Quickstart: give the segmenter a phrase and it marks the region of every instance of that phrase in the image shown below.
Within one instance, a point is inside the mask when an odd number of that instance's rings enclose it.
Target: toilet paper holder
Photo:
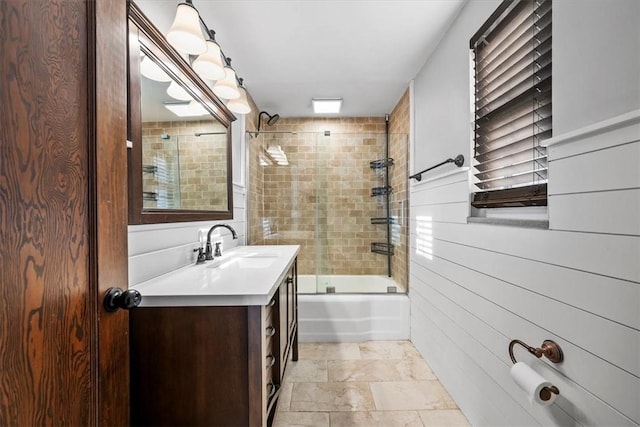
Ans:
[[[561,363],[564,359],[563,352],[558,344],[551,340],[545,340],[540,348],[536,348],[532,347],[520,340],[515,339],[510,342],[509,347],[509,355],[513,363],[517,363],[513,353],[513,348],[516,343],[524,347],[530,353],[539,358],[544,356],[554,363]],[[551,393],[558,395],[560,390],[556,386],[552,385],[552,386],[543,388],[540,392],[540,397],[542,401],[548,401],[551,397]]]
[[[544,356],[554,363],[558,363],[562,362],[564,358],[562,350],[558,344],[551,340],[545,340],[540,348],[536,348],[532,347],[520,340],[514,339],[509,343],[509,354],[511,359],[514,364],[517,363],[513,353],[513,348],[516,343],[524,347],[530,353],[539,358]]]

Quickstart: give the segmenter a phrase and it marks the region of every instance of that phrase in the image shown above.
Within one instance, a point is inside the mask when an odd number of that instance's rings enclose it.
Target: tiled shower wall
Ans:
[[[366,118],[322,119],[300,118],[282,119],[276,124],[261,130],[297,133],[272,134],[264,133],[249,140],[250,159],[249,240],[251,244],[300,244],[301,251],[298,261],[301,274],[387,275],[386,255],[371,253],[371,242],[386,242],[386,226],[371,224],[371,217],[384,217],[387,209],[382,198],[371,197],[371,187],[384,186],[384,181],[369,165],[369,161],[384,158],[386,138],[384,117]],[[280,145],[288,158],[289,166],[260,165],[260,156],[269,145]],[[396,282],[404,286],[407,280],[399,277]],[[398,262],[397,255],[392,258],[392,265]],[[331,136],[324,136],[324,131],[330,131]]]
[[[169,168],[168,172],[179,173],[179,176],[170,176],[165,179],[180,184],[180,190],[175,192],[174,197],[179,197],[179,207],[183,209],[227,210],[227,135],[204,135],[196,138],[195,133],[204,132],[226,132],[224,126],[211,120],[202,121],[177,121],[147,122],[143,123],[143,164],[153,166],[155,158],[163,159],[167,165],[176,165]],[[159,184],[158,177],[151,173],[143,173],[143,191],[157,191]],[[145,201],[145,207],[154,207],[153,202]],[[161,139],[162,134],[170,135],[170,139]]]

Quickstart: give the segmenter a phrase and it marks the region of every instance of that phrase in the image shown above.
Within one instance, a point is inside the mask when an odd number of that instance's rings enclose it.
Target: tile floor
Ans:
[[[311,427],[364,426],[368,427],[421,426],[470,426],[453,400],[442,386],[410,341],[370,341],[362,343],[301,343],[299,349],[299,362],[289,362],[273,427],[307,426]]]

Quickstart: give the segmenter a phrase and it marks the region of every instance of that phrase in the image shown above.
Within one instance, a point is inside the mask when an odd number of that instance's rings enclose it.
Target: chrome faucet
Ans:
[[[213,260],[214,256],[211,243],[211,235],[213,231],[217,228],[222,227],[227,228],[231,232],[233,239],[238,239],[236,231],[232,227],[227,224],[216,224],[209,229],[207,236],[205,252],[205,260]],[[217,244],[215,256],[220,256],[222,255],[218,245]]]

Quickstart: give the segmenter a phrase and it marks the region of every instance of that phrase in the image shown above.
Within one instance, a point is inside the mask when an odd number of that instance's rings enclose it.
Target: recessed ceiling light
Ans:
[[[339,113],[341,108],[342,102],[342,98],[323,99],[317,98],[313,98],[312,102],[314,113],[319,114],[325,114],[329,113],[332,114]]]
[[[188,117],[201,116],[209,113],[205,108],[198,104],[194,105],[195,103],[194,101],[190,102],[163,102],[164,106],[174,114],[179,117]]]

